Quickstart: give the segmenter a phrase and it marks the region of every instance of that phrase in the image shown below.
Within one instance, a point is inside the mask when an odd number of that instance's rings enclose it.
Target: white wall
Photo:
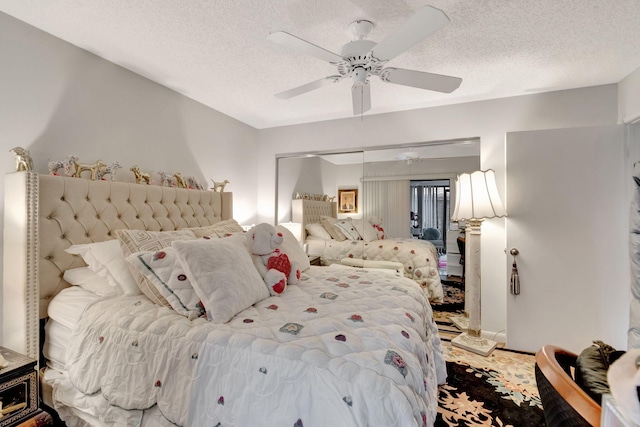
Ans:
[[[619,83],[618,87],[619,107],[619,122],[624,123],[634,122],[640,120],[640,68],[633,72]]]
[[[4,174],[15,171],[14,158],[9,150],[18,145],[30,150],[36,171],[47,174],[47,161],[63,159],[72,154],[89,163],[101,159],[108,163],[118,161],[127,168],[137,163],[143,170],[180,172],[185,176],[194,176],[210,186],[209,178],[231,181],[226,190],[235,192],[234,215],[239,221],[257,221],[256,206],[257,191],[255,171],[258,165],[258,134],[257,130],[168,89],[45,33],[4,14],[0,13],[0,145],[0,200],[4,199]]]
[[[602,86],[431,108],[379,115],[361,117],[260,130],[260,158],[272,160],[261,162],[259,172],[259,219],[269,222],[273,221],[274,167],[276,154],[323,150],[358,149],[368,147],[478,137],[481,142],[481,169],[495,169],[500,191],[504,194],[505,160],[505,136],[507,132],[516,131],[615,124],[617,120],[617,85]],[[506,329],[507,260],[505,252],[505,222],[501,218],[484,222],[482,235],[483,307],[483,329],[490,331],[501,331]]]

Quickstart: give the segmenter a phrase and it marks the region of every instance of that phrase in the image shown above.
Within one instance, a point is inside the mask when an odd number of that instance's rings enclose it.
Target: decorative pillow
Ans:
[[[168,247],[156,252],[144,251],[132,254],[127,259],[147,280],[153,284],[158,291],[166,300],[176,312],[192,320],[204,315],[204,308],[189,279],[178,259],[172,247]]]
[[[204,304],[208,319],[215,323],[226,323],[238,313],[259,301],[269,297],[269,291],[262,278],[253,264],[244,236],[237,234],[223,239],[201,239],[190,241],[175,241],[172,245],[196,292]]]
[[[157,251],[170,246],[173,241],[180,240],[192,240],[197,239],[192,231],[187,229],[183,230],[158,232],[142,230],[132,230],[123,229],[114,231],[120,242],[121,251],[127,259],[131,254],[143,251]],[[132,275],[139,290],[153,302],[159,305],[170,307],[171,305],[158,291],[156,287],[148,280],[135,268],[129,263],[127,263]]]
[[[352,222],[358,233],[363,240],[368,242],[373,241],[378,239],[378,233],[371,223],[363,219],[359,219],[351,221]]]
[[[361,237],[356,229],[353,224],[351,218],[347,218],[345,219],[341,219],[336,222],[335,226],[340,229],[340,231],[344,234],[347,239],[352,240],[360,240]]]
[[[610,392],[609,385],[607,381],[607,372],[611,363],[613,363],[623,352],[619,352],[614,348],[601,341],[594,341],[593,345],[583,350],[577,358],[575,374],[577,384],[597,403],[601,403],[602,395]]]
[[[321,223],[325,229],[331,236],[334,240],[341,241],[347,240],[345,236],[340,230],[340,229],[335,226],[337,219],[332,217],[322,216],[321,219]]]
[[[311,224],[306,224],[305,228],[307,232],[309,235],[327,240],[331,240],[332,236],[325,229],[320,223],[309,223]]]
[[[201,237],[208,236],[213,237],[214,234],[218,237],[224,237],[230,234],[244,231],[241,225],[234,219],[226,220],[207,226],[188,229],[194,233],[196,237]]]
[[[108,280],[110,285],[120,290],[118,293],[128,295],[136,295],[140,293],[135,280],[130,271],[128,265],[121,249],[118,240],[114,239],[95,243],[73,245],[65,250],[68,253],[81,256],[90,269],[102,277]]]
[[[88,267],[72,268],[65,271],[63,276],[64,280],[72,285],[80,287],[94,293],[99,296],[114,295],[123,293],[119,288],[114,286],[105,278],[99,275]]]
[[[297,262],[300,271],[306,271],[310,266],[310,262],[308,257],[299,241],[295,237],[291,231],[282,225],[276,226],[276,230],[283,235],[284,240],[280,247],[281,251],[288,256],[291,262]]]

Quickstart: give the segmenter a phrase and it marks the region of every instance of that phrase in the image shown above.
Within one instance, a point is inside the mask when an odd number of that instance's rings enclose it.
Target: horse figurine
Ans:
[[[16,171],[29,171],[33,170],[32,160],[30,156],[29,151],[23,148],[18,146],[10,150],[15,156],[16,167]]]
[[[188,178],[187,176],[187,183],[189,187],[190,188],[191,188],[199,190],[203,190],[204,189],[202,184],[194,177],[193,176],[189,176]]]
[[[225,179],[224,181],[218,182],[211,179],[211,180],[215,186],[210,189],[216,192],[217,192],[219,188],[219,192],[224,192],[224,189],[226,185],[230,183],[229,181]]]
[[[151,183],[151,177],[150,173],[141,171],[137,165],[133,165],[130,169],[134,174],[136,181],[136,183],[140,184],[144,183],[149,184]]]
[[[67,162],[58,160],[59,161],[50,161],[48,164],[48,168],[50,176],[51,175],[58,175],[58,170],[61,169],[65,168]]]
[[[99,160],[94,163],[90,164],[79,163],[75,162],[75,171],[74,176],[80,178],[82,172],[86,171],[90,171],[90,179],[95,180],[99,170],[105,168],[107,165],[103,161]]]
[[[99,169],[97,174],[96,177],[99,180],[103,180],[105,175],[110,175],[111,180],[113,181],[116,179],[116,175],[117,169],[119,169],[122,167],[119,162],[116,161],[110,165],[103,168]]]
[[[162,170],[157,173],[160,177],[160,185],[162,186],[169,187],[173,187],[173,179],[166,171]]]
[[[73,155],[69,155],[65,161],[63,161],[65,174],[67,176],[74,176],[72,170],[73,168],[75,171],[75,165],[79,157]]]
[[[176,180],[177,186],[179,188],[188,188],[187,184],[183,177],[182,177],[180,172],[176,172],[173,176]]]

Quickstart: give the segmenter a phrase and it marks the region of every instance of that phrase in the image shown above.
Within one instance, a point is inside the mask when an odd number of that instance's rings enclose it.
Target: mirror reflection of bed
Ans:
[[[480,169],[480,142],[476,139],[469,140],[443,141],[418,144],[404,147],[382,148],[370,147],[357,152],[339,153],[308,153],[292,155],[283,155],[278,158],[276,216],[279,222],[302,221],[299,214],[296,219],[294,210],[296,194],[311,194],[337,196],[340,189],[358,188],[358,212],[344,214],[338,212],[334,215],[336,220],[351,220],[354,224],[367,223],[384,228],[385,239],[416,240],[432,245],[436,252],[436,269],[440,279],[461,282],[463,273],[457,239],[460,234],[456,223],[450,224],[450,202],[455,199],[455,177],[461,173]],[[325,243],[319,249],[317,240],[324,237],[312,235],[303,227],[305,237],[310,256],[320,256],[324,265],[339,262],[335,253],[325,253]],[[367,241],[360,236],[360,240],[351,243],[359,249],[346,256],[356,257],[364,253]],[[332,238],[330,248],[335,248],[339,244]],[[378,260],[390,260],[381,255]]]

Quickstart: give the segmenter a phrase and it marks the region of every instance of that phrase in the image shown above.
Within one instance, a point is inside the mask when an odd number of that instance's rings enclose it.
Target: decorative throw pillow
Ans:
[[[122,293],[119,289],[111,285],[108,279],[99,275],[88,267],[72,268],[65,271],[63,277],[65,281],[74,286],[78,286],[89,291],[94,293],[99,296],[116,295]]]
[[[317,237],[326,240],[331,240],[332,237],[323,226],[319,223],[309,223],[311,224],[306,224],[305,228],[308,234],[314,237]]]
[[[208,319],[215,323],[226,323],[238,313],[259,301],[269,297],[268,289],[253,263],[248,249],[244,235],[233,235],[222,239],[201,239],[189,241],[175,241],[172,245],[181,264],[205,307]]]
[[[165,248],[171,245],[175,240],[192,240],[196,239],[194,233],[189,229],[173,231],[166,231],[160,232],[140,230],[131,230],[124,229],[120,230],[116,230],[115,233],[120,242],[121,250],[125,258],[129,257],[133,253],[144,251],[157,251]],[[158,291],[154,285],[148,280],[135,268],[128,262],[128,270],[130,270],[140,291],[153,302],[159,305],[170,307],[171,305]]]
[[[167,301],[176,312],[192,320],[204,315],[204,308],[189,279],[171,246],[154,252],[148,251],[137,252],[126,258],[147,280],[153,284],[158,291]]]
[[[336,222],[336,225],[345,236],[348,240],[360,240],[361,237],[356,229],[353,224],[351,218],[347,218],[345,219],[341,219]]]
[[[128,265],[121,249],[117,239],[107,240],[107,241],[85,244],[79,244],[71,246],[65,250],[68,253],[81,256],[90,269],[102,277],[108,280],[111,286],[119,290],[118,293],[128,295],[136,295],[140,293],[135,280],[130,271]]]
[[[234,219],[224,220],[214,224],[208,226],[192,228],[188,229],[194,233],[196,237],[201,237],[208,236],[213,237],[214,234],[218,237],[224,237],[231,234],[240,232],[244,231],[241,225]]]
[[[607,380],[607,372],[610,366],[623,352],[618,352],[615,348],[600,341],[594,341],[593,345],[583,350],[577,357],[575,375],[577,384],[597,403],[601,403],[602,395],[610,392]]]
[[[358,219],[354,220],[351,220],[358,233],[364,241],[370,242],[378,239],[378,233],[371,223],[363,219]]]
[[[284,240],[280,247],[281,251],[288,256],[291,262],[297,262],[300,271],[306,271],[310,266],[310,262],[308,257],[300,243],[295,237],[291,231],[282,225],[276,226],[276,230],[283,235]]]
[[[343,241],[347,239],[344,234],[340,230],[340,229],[335,226],[337,219],[332,217],[322,216],[321,219],[321,223],[325,229],[331,236],[335,240],[339,241]]]

